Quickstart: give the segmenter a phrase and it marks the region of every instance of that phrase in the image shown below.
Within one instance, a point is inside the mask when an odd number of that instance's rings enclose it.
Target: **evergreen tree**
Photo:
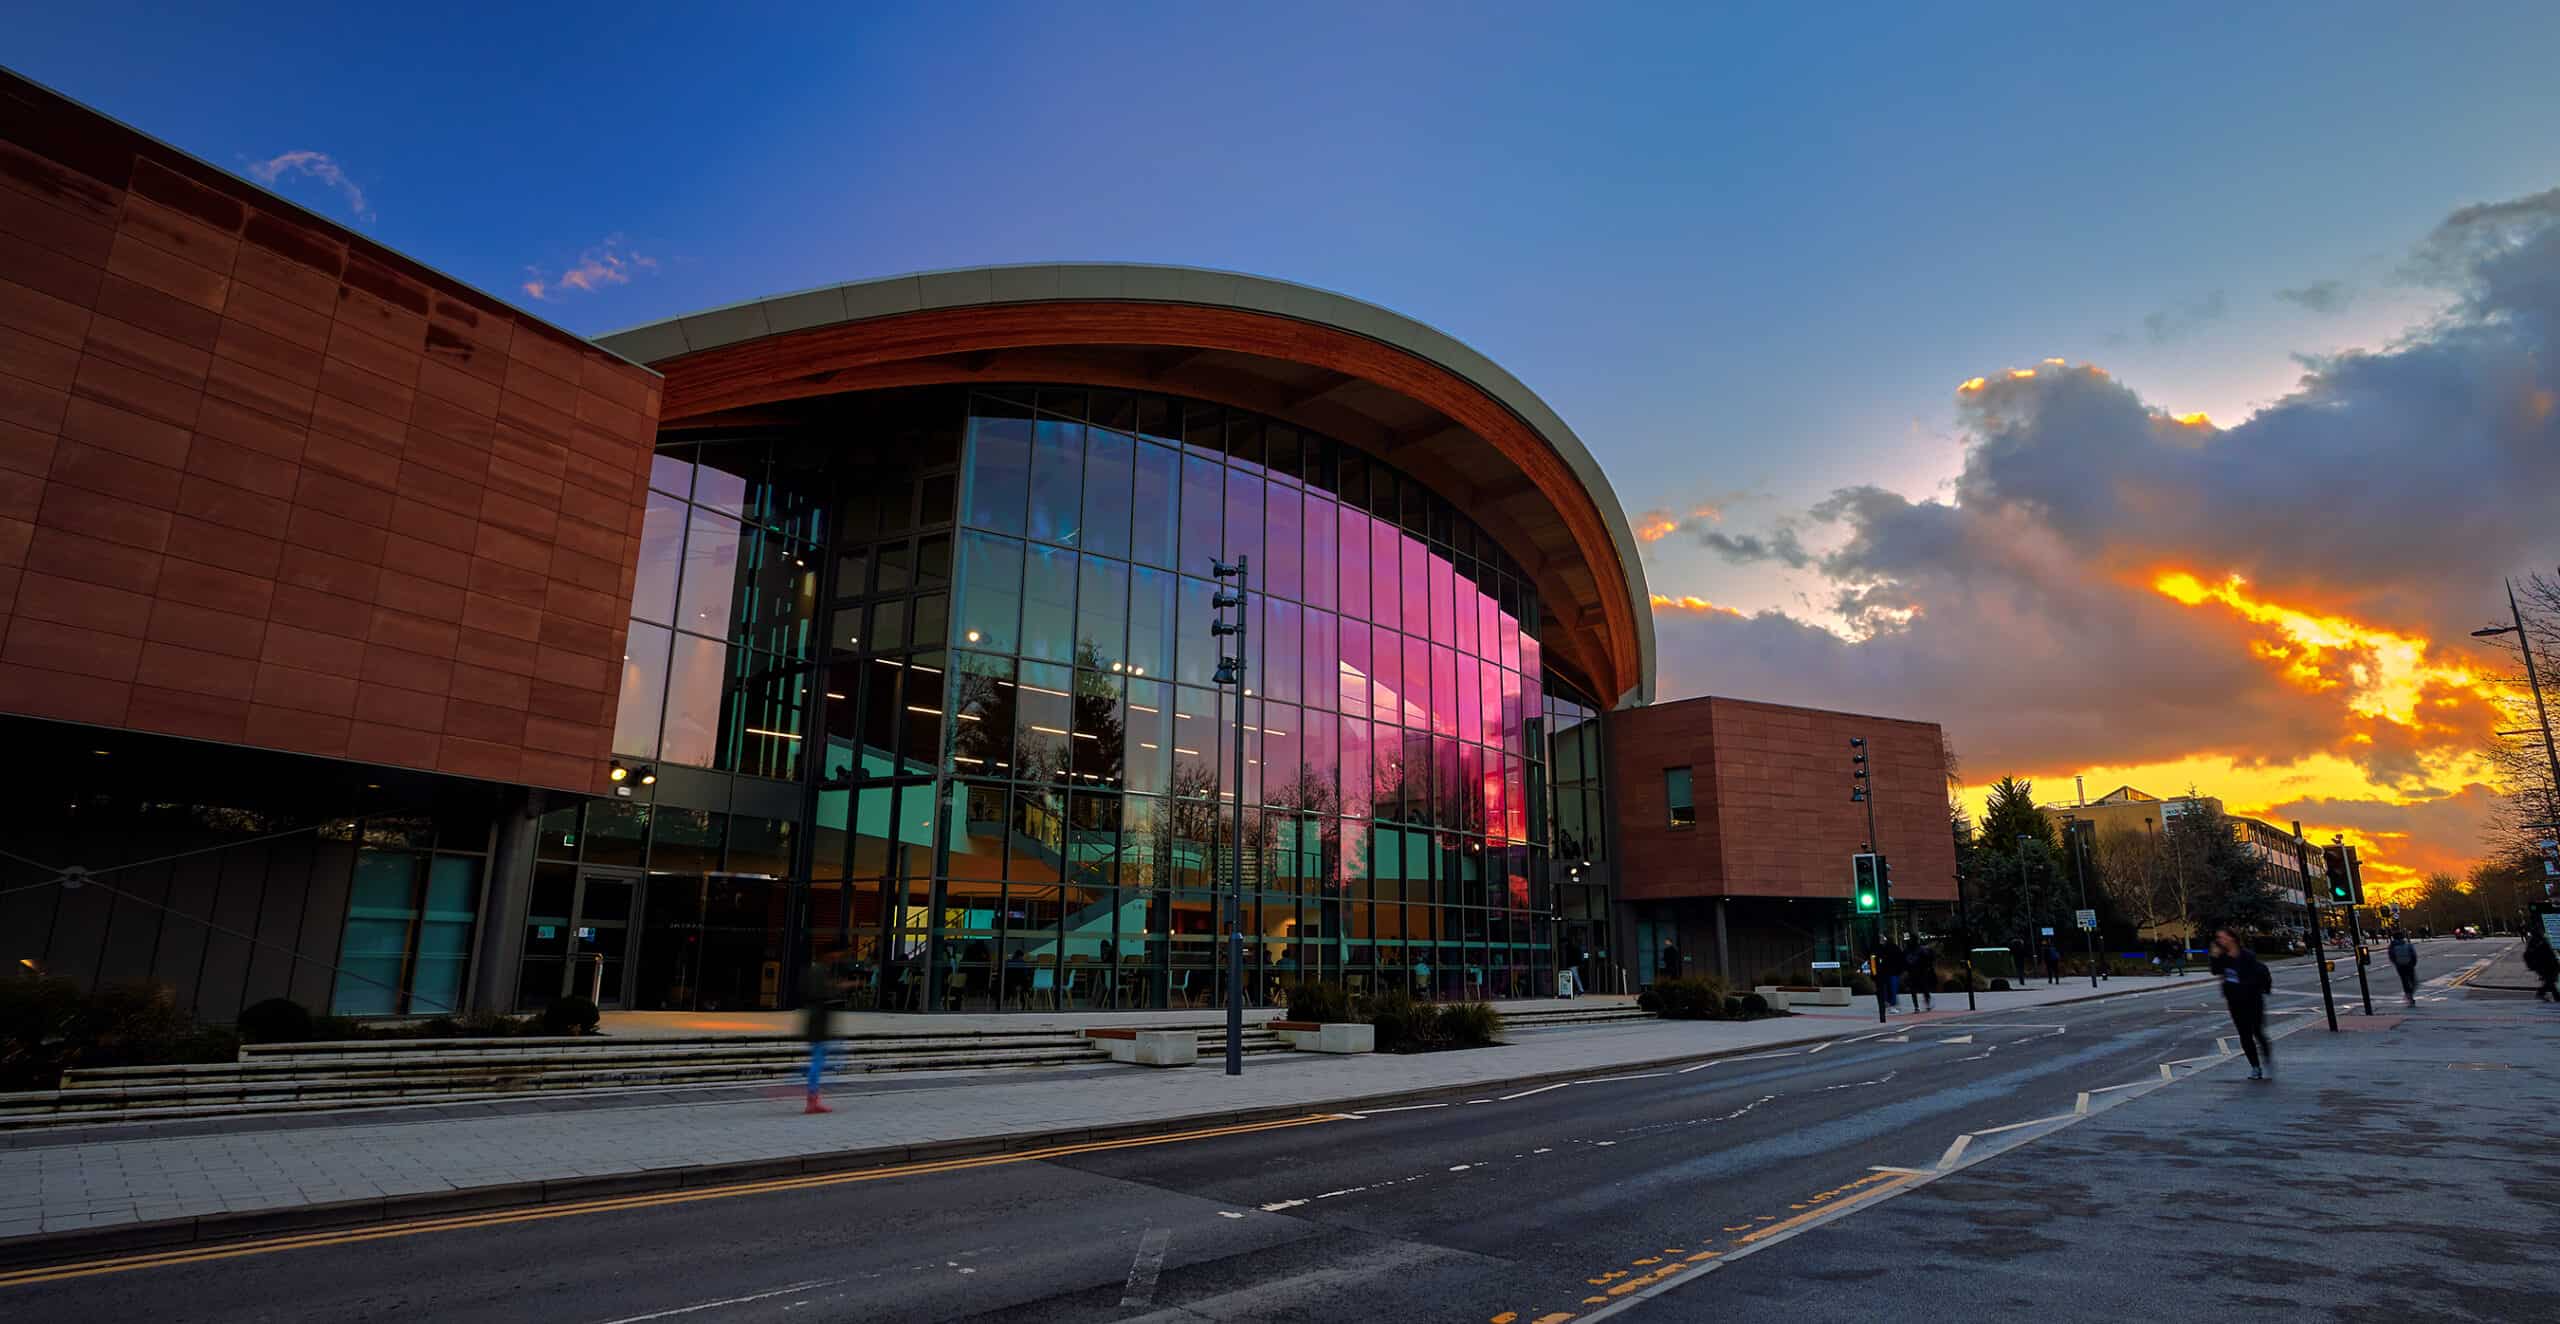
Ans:
[[[2281,904],[2269,875],[2267,862],[2242,842],[2228,816],[2210,801],[2195,799],[2190,809],[2169,821],[2168,828],[2174,851],[2202,873],[2189,899],[2199,931],[2228,926],[2244,934],[2269,931],[2281,922]]]

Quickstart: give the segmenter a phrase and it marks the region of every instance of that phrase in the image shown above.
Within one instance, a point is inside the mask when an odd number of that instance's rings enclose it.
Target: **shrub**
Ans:
[[[1727,990],[1722,981],[1712,976],[1688,976],[1679,978],[1658,980],[1639,997],[1639,1006],[1667,1019],[1717,1019],[1723,1015]]]
[[[1496,1009],[1487,1002],[1453,1003],[1440,1009],[1437,1028],[1442,1039],[1458,1046],[1479,1047],[1491,1045],[1500,1038],[1503,1028],[1502,1018]]]
[[[1849,986],[1854,996],[1864,997],[1874,995],[1876,990],[1873,978],[1861,970],[1852,974],[1849,979]]]
[[[288,998],[276,997],[254,1003],[243,1010],[236,1021],[240,1036],[248,1043],[293,1043],[310,1041],[313,1036],[314,1018],[308,1009]]]
[[[1286,1020],[1325,1023],[1343,1023],[1355,1020],[1354,1000],[1348,989],[1340,983],[1318,981],[1301,981],[1290,988]]]
[[[548,1034],[581,1035],[593,1032],[600,1021],[600,1013],[595,1003],[585,997],[573,995],[556,999],[545,1008],[540,1021]]]
[[[1370,996],[1365,1009],[1368,1021],[1372,1024],[1375,1050],[1381,1052],[1418,1052],[1437,1041],[1439,1024],[1434,1007],[1416,1000],[1407,990],[1389,989]]]
[[[69,980],[50,976],[14,975],[0,977],[0,1091],[52,1088],[67,1060],[76,1053],[76,1040],[83,1000],[78,987]]]
[[[75,1068],[231,1060],[237,1056],[239,1038],[227,1029],[201,1026],[177,1007],[173,993],[166,986],[148,982],[113,983],[85,993],[69,980],[49,977],[0,976],[0,1090],[55,1089],[63,1071]]]
[[[1742,1012],[1747,1016],[1754,1017],[1766,1015],[1770,1009],[1766,998],[1762,995],[1754,992],[1741,995],[1739,999]]]
[[[2005,977],[1992,977],[1989,982],[1989,991],[2007,991],[2011,988],[2010,981]]]

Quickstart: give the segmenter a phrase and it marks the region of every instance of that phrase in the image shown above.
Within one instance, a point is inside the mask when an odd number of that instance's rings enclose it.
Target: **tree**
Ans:
[[[2186,876],[2193,885],[2187,899],[2189,916],[2201,931],[2227,926],[2244,933],[2268,931],[2281,920],[2281,903],[2268,875],[2267,861],[2243,843],[2228,816],[2211,801],[2191,796],[2188,809],[2169,821],[2167,832],[2171,849],[2183,866],[2191,861],[2194,871]]]
[[[2054,923],[2054,907],[2066,874],[2052,821],[2034,801],[2031,781],[2006,775],[1991,785],[1973,854],[1978,870],[1978,920],[1984,933],[2005,942],[2013,934],[2035,946],[2035,928]]]
[[[2101,833],[2094,842],[2090,862],[2096,884],[2124,921],[2140,930],[2185,925],[2191,919],[2182,888],[2175,885],[2152,835],[2124,827]]]

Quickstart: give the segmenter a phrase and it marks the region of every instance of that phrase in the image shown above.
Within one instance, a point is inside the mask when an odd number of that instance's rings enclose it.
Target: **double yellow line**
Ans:
[[[444,1232],[844,1185],[1046,1160],[1099,1152],[1187,1142],[1279,1130],[1343,1120],[1340,1114],[1314,1114],[1296,1118],[866,1169],[605,1198],[552,1205],[420,1219],[198,1247],[184,1247],[0,1272],[0,1289],[118,1273]]]

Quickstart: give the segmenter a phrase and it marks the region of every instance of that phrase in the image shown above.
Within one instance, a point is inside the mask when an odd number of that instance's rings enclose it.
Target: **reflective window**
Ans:
[[[1019,536],[1023,532],[1031,466],[1031,421],[1027,418],[974,417],[970,432],[966,488],[967,522],[976,527]]]
[[[1022,544],[983,533],[969,533],[962,538],[956,609],[953,613],[953,643],[998,652],[1012,651],[1017,643],[1022,599]]]
[[[654,491],[648,495],[632,603],[632,618],[662,624],[673,624],[687,508],[682,501]]]
[[[1028,535],[1037,540],[1072,545],[1080,544],[1085,430],[1082,425],[1044,417],[1035,421],[1030,493]]]
[[[1134,492],[1131,502],[1131,555],[1138,561],[1157,566],[1173,566],[1177,552],[1179,502],[1181,494],[1181,461],[1178,453],[1164,446],[1142,443],[1136,446]]]
[[[621,672],[613,747],[614,752],[647,758],[659,755],[660,722],[665,699],[672,634],[666,628],[635,621],[630,625]]]
[[[1130,505],[1132,486],[1131,471],[1135,441],[1125,434],[1095,429],[1088,433],[1084,480],[1081,546],[1087,551],[1125,560],[1130,554]]]

